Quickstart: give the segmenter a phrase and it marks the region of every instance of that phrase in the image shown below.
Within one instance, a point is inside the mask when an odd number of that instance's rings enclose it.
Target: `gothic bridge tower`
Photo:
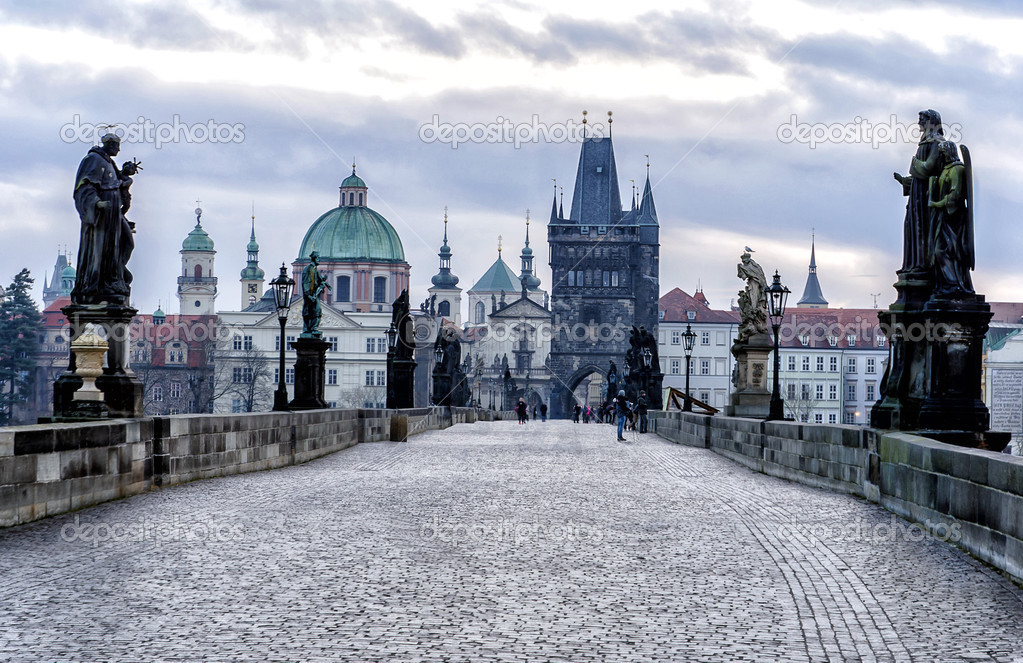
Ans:
[[[554,325],[549,366],[556,386],[551,397],[552,416],[567,417],[574,403],[585,398],[585,392],[595,393],[595,384],[605,378],[611,361],[623,372],[631,327],[643,326],[656,337],[659,293],[659,226],[649,178],[649,165],[644,189],[638,205],[633,197],[629,211],[622,208],[613,146],[609,131],[607,136],[587,139],[582,143],[570,211],[567,219],[555,196],[548,227],[549,261],[553,274],[551,301]]]

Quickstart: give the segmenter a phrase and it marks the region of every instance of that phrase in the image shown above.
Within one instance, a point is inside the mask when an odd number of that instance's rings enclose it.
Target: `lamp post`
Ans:
[[[492,412],[495,408],[495,391],[497,382],[496,378],[492,377],[488,380],[489,388],[490,409]]]
[[[531,371],[530,367],[527,366],[525,374],[524,401],[525,400],[528,407],[529,404],[529,386]]]
[[[685,395],[683,411],[692,412],[692,407],[690,391],[691,360],[696,337],[696,333],[692,331],[691,325],[687,323],[687,329],[682,335],[683,345],[686,361],[686,370]]]
[[[273,291],[276,310],[280,326],[279,365],[278,386],[274,393],[273,411],[288,411],[288,396],[285,377],[286,373],[285,364],[285,349],[286,343],[285,328],[290,308],[292,295],[295,281],[288,276],[284,263],[282,264],[279,275],[269,283]]]
[[[482,365],[478,360],[478,355],[477,360],[475,373],[476,381],[476,397],[473,404],[477,409],[480,407],[482,398],[481,391]]]
[[[767,420],[779,420],[784,419],[784,402],[780,395],[780,356],[779,333],[785,310],[789,289],[781,284],[779,274],[776,269],[772,284],[766,288],[767,302],[774,335],[774,368],[773,391]]]
[[[395,406],[396,402],[396,388],[398,387],[395,372],[396,347],[398,334],[393,319],[385,333],[388,345],[387,364],[387,396],[385,404],[388,408]]]
[[[442,378],[444,371],[443,360],[444,362],[444,350],[439,338],[434,351],[435,362],[433,376],[433,404],[440,405],[444,397],[438,393],[444,389],[444,385],[439,384],[439,377]]]

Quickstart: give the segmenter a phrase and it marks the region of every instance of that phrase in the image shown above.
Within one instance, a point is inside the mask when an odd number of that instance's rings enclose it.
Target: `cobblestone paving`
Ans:
[[[189,484],[0,532],[0,661],[738,661],[1023,661],[1023,592],[991,569],[869,503],[759,475],[705,450],[678,447],[649,434],[618,443],[613,427],[595,424],[494,422],[462,426],[415,436],[409,443],[367,443],[301,466]]]

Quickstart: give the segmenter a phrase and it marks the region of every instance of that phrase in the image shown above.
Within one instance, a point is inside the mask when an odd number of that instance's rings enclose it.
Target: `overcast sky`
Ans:
[[[369,188],[369,204],[397,228],[412,268],[412,301],[421,301],[436,269],[444,206],[448,207],[454,272],[468,289],[497,256],[497,235],[504,235],[505,259],[517,272],[527,208],[542,287],[550,289],[545,228],[556,178],[569,204],[580,147],[574,140],[450,144],[422,139],[425,125],[509,124],[521,132],[538,123],[555,133],[587,116],[606,130],[606,111],[614,111],[613,134],[623,200],[643,180],[647,154],[661,228],[661,291],[702,286],[713,307],[727,307],[741,286],[734,265],[746,244],[769,274],[778,268],[797,299],[803,290],[814,228],[820,283],[831,306],[866,307],[890,304],[901,251],[905,200],[891,172],[905,173],[916,146],[909,130],[924,107],[940,111],[949,135],[970,146],[975,168],[977,259],[974,285],[991,300],[1019,300],[1023,271],[1019,258],[1023,174],[1020,71],[1023,53],[1023,12],[1015,2],[951,3],[797,2],[519,1],[401,3],[390,0],[275,2],[45,2],[0,2],[0,113],[6,141],[0,162],[0,282],[27,266],[42,284],[61,246],[76,252],[80,224],[71,199],[75,168],[92,143],[84,128],[104,124],[184,125],[196,142],[124,141],[120,157],[142,160],[129,217],[137,224],[133,300],[139,310],[175,312],[180,243],[194,225],[195,200],[202,200],[204,226],[216,242],[221,311],[236,309],[253,204],[262,266],[270,278],[282,262],[292,263],[308,225],[338,202],[337,187],[355,161]],[[837,135],[812,146],[799,135]],[[211,124],[219,140],[203,140]]]

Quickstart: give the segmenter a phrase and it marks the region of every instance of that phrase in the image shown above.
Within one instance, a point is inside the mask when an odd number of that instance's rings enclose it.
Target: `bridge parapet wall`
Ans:
[[[889,432],[854,426],[774,422],[677,412],[651,413],[652,430],[664,438],[686,445],[707,448],[759,472],[805,484],[864,497],[917,524],[938,537],[953,542],[983,560],[1023,581],[1023,457],[960,447],[909,434]]]
[[[64,423],[0,428],[0,527],[14,525],[159,488],[200,479],[280,467],[305,462],[362,442],[391,440],[391,418],[405,417],[408,423],[408,437],[421,432],[476,421],[476,412],[470,408],[434,408],[402,410],[364,409],[170,416],[140,419],[121,419],[92,423]],[[499,419],[503,413],[489,413]]]

